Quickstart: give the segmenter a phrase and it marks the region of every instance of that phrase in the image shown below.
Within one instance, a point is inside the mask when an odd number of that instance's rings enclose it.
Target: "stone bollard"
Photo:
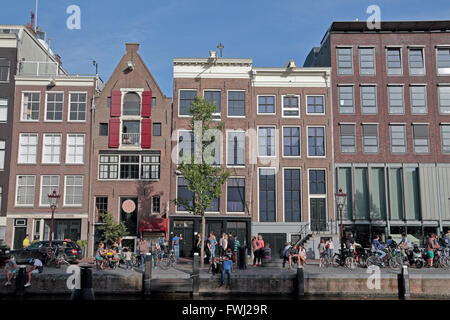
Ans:
[[[26,266],[24,265],[20,265],[16,280],[16,287],[15,294],[19,296],[25,295],[24,294],[24,285],[25,285],[27,281],[27,277]]]
[[[298,296],[304,296],[304,271],[303,267],[299,264],[297,268],[296,281],[296,292]]]
[[[398,276],[398,289],[399,299],[409,299],[410,297],[410,285],[408,268],[405,264],[404,266],[403,264],[401,272]]]
[[[193,295],[198,295],[199,293],[199,273],[200,257],[198,253],[194,253],[193,264],[193,272],[192,276],[193,280]]]
[[[72,293],[71,300],[82,300],[86,301],[91,300],[95,300],[95,297],[92,282],[92,266],[86,266],[88,265],[84,266],[80,266],[81,269],[80,276],[81,277],[80,282],[81,288],[79,289],[75,288]]]
[[[150,295],[151,293],[151,287],[152,271],[153,257],[151,253],[146,253],[145,261],[144,278],[143,276],[144,285],[143,283],[144,293],[146,295]]]

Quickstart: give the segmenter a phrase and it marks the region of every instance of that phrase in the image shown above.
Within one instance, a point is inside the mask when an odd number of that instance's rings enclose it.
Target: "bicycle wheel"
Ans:
[[[354,269],[356,267],[355,260],[353,257],[347,257],[345,261],[345,266],[349,269]]]
[[[393,269],[397,270],[400,269],[402,265],[401,258],[397,256],[394,256],[389,258],[389,262],[388,263],[390,268]]]
[[[160,260],[159,265],[163,270],[168,270],[170,268],[171,262],[169,258],[168,258],[165,257]]]
[[[339,267],[341,264],[341,259],[340,255],[336,253],[333,257],[331,262],[334,268],[335,267]]]
[[[375,256],[371,256],[367,258],[366,262],[366,266],[369,267],[373,265],[377,265],[376,261],[376,257]]]

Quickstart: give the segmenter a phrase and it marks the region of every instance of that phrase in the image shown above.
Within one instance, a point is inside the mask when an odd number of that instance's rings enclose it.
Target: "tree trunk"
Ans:
[[[204,266],[204,252],[205,234],[205,217],[203,212],[202,216],[201,227],[201,243],[200,260],[200,267],[203,268]]]

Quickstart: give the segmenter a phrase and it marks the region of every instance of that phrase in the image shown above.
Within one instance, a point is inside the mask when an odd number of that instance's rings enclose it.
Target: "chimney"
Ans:
[[[137,52],[139,47],[139,43],[126,43],[126,53],[130,53],[132,54]]]
[[[61,58],[59,54],[55,54],[55,58],[59,64],[59,66],[62,66],[62,63]]]

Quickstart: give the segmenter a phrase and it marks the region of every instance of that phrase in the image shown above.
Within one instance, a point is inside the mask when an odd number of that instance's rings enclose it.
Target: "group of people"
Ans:
[[[264,243],[264,241],[262,235],[258,235],[258,237],[254,236],[251,243],[252,243],[253,259],[253,267],[262,266],[264,260],[265,261],[269,261],[271,258],[271,251],[269,243]]]
[[[114,244],[107,249],[102,241],[99,245],[95,257],[100,263],[99,267],[102,271],[105,267],[105,263],[109,260],[115,263],[119,262],[123,258],[126,262],[127,270],[130,265],[132,269],[131,258],[131,251],[127,248],[122,248],[122,239],[120,236],[119,239],[113,243]]]
[[[303,267],[306,260],[306,251],[302,243],[299,243],[297,246],[295,242],[289,243],[287,242],[283,250],[283,269],[285,266],[287,261],[289,264],[289,268],[292,268],[292,265],[295,264],[300,267],[301,266]]]
[[[241,244],[236,234],[233,235],[230,231],[227,235],[224,231],[218,241],[216,237],[213,232],[210,232],[208,238],[204,241],[205,263],[211,264],[216,263],[218,261],[223,261],[228,255],[234,263],[237,261]],[[201,239],[201,235],[198,233],[196,241],[196,251],[200,253],[202,244]],[[218,256],[215,256],[217,252]]]
[[[16,276],[18,272],[19,268],[14,258],[12,256],[5,260],[4,272],[6,275],[7,282],[6,280],[5,286],[12,286],[12,281]],[[27,279],[27,283],[23,286],[28,288],[31,284],[32,274],[41,273],[43,272],[43,264],[41,260],[37,258],[30,258],[28,262],[29,266],[26,267]]]

